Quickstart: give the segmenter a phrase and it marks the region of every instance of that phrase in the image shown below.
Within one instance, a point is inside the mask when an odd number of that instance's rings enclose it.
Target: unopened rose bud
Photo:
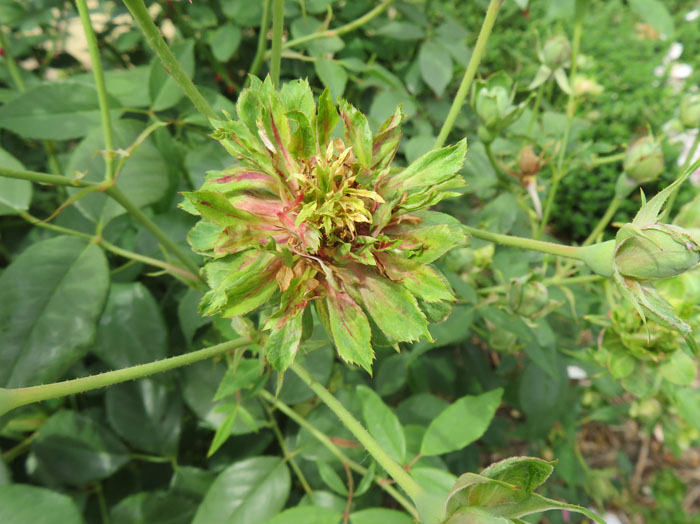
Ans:
[[[639,139],[628,148],[624,162],[624,168],[628,177],[639,184],[646,183],[655,180],[662,172],[664,168],[664,162],[661,145],[652,136],[648,135]]]
[[[530,318],[535,317],[547,307],[549,303],[549,297],[547,287],[540,282],[533,281],[524,283],[516,280],[511,283],[507,296],[511,310],[515,313]]]
[[[676,276],[696,267],[700,262],[700,244],[690,231],[676,226],[662,224],[658,224],[653,226],[649,226],[636,233],[631,233],[618,241],[618,246],[615,256],[615,263],[621,275],[626,278],[631,278],[639,280],[653,280]]]
[[[683,96],[681,100],[680,116],[682,124],[687,128],[696,128],[700,126],[700,93],[688,93]]]
[[[567,38],[561,35],[557,35],[549,38],[545,43],[542,50],[542,62],[548,67],[553,70],[561,66],[570,60],[571,51],[570,45]]]
[[[508,92],[503,86],[495,86],[490,88],[484,87],[478,91],[475,105],[476,113],[485,126],[492,127],[504,116],[508,109],[510,102],[510,97]]]

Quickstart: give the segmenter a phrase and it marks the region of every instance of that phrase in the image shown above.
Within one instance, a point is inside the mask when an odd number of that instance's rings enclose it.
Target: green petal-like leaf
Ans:
[[[320,152],[325,152],[327,146],[329,142],[330,135],[336,126],[339,119],[338,113],[334,105],[328,88],[326,88],[319,97],[318,104],[318,114],[315,121],[317,135],[317,139]]]
[[[372,160],[373,139],[367,118],[361,112],[344,100],[339,101],[340,114],[344,122],[345,130],[345,136],[352,146],[355,156],[362,166],[366,168],[370,168]]]
[[[375,255],[381,263],[383,269],[389,277],[404,286],[415,296],[427,302],[450,301],[455,299],[451,287],[443,275],[433,267],[415,260],[390,255],[386,253],[380,252]]]
[[[238,225],[241,220],[249,220],[253,218],[252,215],[234,207],[226,196],[218,192],[210,191],[197,191],[193,192],[185,192],[181,194],[189,200],[204,218],[220,226],[224,227]]]
[[[466,138],[457,143],[457,144],[430,151],[417,159],[402,171],[386,180],[383,185],[393,192],[419,188],[424,188],[439,184],[454,176],[462,167],[467,149]]]
[[[346,293],[337,291],[329,286],[326,301],[330,331],[339,354],[345,361],[358,364],[370,373],[374,354],[370,343],[371,335],[371,329],[367,318],[358,304]]]
[[[412,341],[417,340],[422,336],[429,340],[433,340],[427,329],[428,324],[413,295],[403,286],[395,283],[388,279],[366,272],[361,275],[361,283],[358,289],[365,307],[378,327],[389,337],[398,341]]]
[[[274,369],[280,372],[284,372],[294,360],[299,346],[302,332],[302,314],[300,313],[292,318],[287,320],[285,324],[280,328],[273,331],[268,338],[264,348],[266,358],[270,363]]]

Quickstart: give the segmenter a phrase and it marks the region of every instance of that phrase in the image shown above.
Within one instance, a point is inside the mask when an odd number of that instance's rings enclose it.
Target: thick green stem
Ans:
[[[480,62],[499,10],[503,3],[503,0],[491,0],[471,57],[464,75],[447,117],[444,122],[435,143],[433,147],[435,149],[439,148],[443,146],[464,103],[477,69]]]
[[[482,230],[468,226],[463,226],[466,232],[475,237],[478,238],[503,245],[521,248],[550,254],[579,260],[581,259],[580,248],[573,246],[563,245],[527,238],[505,235]]]
[[[180,260],[191,272],[198,274],[199,268],[179,246],[166,234],[138,207],[132,203],[116,185],[112,185],[105,189],[106,193],[123,207],[160,242],[162,243],[164,247]]]
[[[288,49],[317,39],[333,37],[342,35],[361,27],[373,19],[387,9],[394,0],[384,0],[374,8],[355,20],[337,28],[329,29],[303,36],[299,38],[288,41],[282,45],[282,49]]]
[[[565,286],[589,283],[598,282],[604,279],[604,277],[597,275],[580,275],[582,276],[570,277],[556,277],[546,278],[541,281],[542,284],[546,286]],[[507,290],[507,286],[503,285],[491,286],[477,289],[477,294],[486,294],[503,292]]]
[[[114,145],[110,111],[107,95],[102,64],[97,39],[93,28],[91,22],[88,8],[85,0],[76,0],[76,3],[89,51],[98,96],[105,147],[106,150],[104,155],[106,170],[105,179],[111,181],[115,175],[114,164]]]
[[[249,340],[237,339],[196,351],[158,361],[99,374],[61,382],[21,388],[10,389],[0,388],[0,415],[18,407],[34,403],[80,393],[132,380],[141,378],[187,365],[203,360],[249,345]]]
[[[279,87],[281,63],[281,56],[284,20],[284,0],[273,0],[273,33],[271,51],[270,73],[274,87]]]
[[[249,71],[249,75],[256,75],[262,64],[265,58],[267,35],[270,19],[271,4],[272,0],[263,0],[263,9],[259,32],[256,53]]]
[[[269,403],[279,410],[307,431],[325,447],[341,462],[346,464],[353,470],[362,475],[367,474],[368,469],[354,461],[345,454],[326,434],[319,430],[290,407],[265,390],[261,390],[259,394]],[[382,488],[400,504],[416,519],[418,519],[418,514],[416,509],[408,500],[389,484],[386,478],[375,476],[373,481]]]
[[[19,169],[13,169],[0,166],[0,176],[4,177],[27,180],[35,183],[75,187],[96,187],[98,184],[64,176]]]
[[[321,384],[314,380],[308,372],[298,363],[291,364],[291,370],[316,393],[316,394],[334,413],[373,457],[408,495],[414,501],[424,494],[424,489],[396,462],[386,452],[352,414]]]
[[[128,9],[144,34],[153,51],[157,54],[166,70],[180,86],[186,96],[190,99],[197,110],[208,119],[217,118],[215,111],[195,86],[171,51],[158,29],[153,22],[143,0],[123,0]]]
[[[568,99],[567,106],[567,120],[560,148],[556,167],[553,171],[552,183],[549,191],[544,209],[543,217],[538,232],[538,238],[541,237],[548,223],[560,182],[564,175],[564,161],[570,133],[575,113],[576,105],[575,91],[571,88]],[[577,13],[574,28],[571,57],[571,65],[569,77],[569,86],[573,86],[573,82],[577,69],[577,61],[580,48],[583,26],[583,13]]]
[[[624,160],[625,156],[626,156],[626,152],[623,152],[615,154],[601,157],[596,157],[592,160],[591,165],[593,167],[610,163],[618,162]]]
[[[617,211],[622,201],[620,198],[613,198],[608,207],[605,213],[593,230],[585,240],[582,245],[587,246],[594,242],[607,226],[610,222]]]

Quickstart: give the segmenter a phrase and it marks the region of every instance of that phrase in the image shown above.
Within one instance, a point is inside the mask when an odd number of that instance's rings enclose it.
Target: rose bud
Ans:
[[[663,172],[664,166],[664,160],[660,143],[654,140],[653,136],[648,135],[637,139],[628,149],[624,161],[624,168],[625,172],[629,178],[638,184],[646,183],[654,180]]]
[[[681,98],[680,114],[680,118],[683,125],[687,128],[698,128],[700,125],[700,93],[687,93]]]

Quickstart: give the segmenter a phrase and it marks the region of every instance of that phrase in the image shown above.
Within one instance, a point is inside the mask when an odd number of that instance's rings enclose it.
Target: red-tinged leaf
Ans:
[[[224,229],[220,226],[208,221],[200,220],[189,232],[187,236],[188,241],[195,252],[201,254],[209,254],[214,248]]]
[[[209,171],[207,179],[201,188],[204,191],[212,191],[227,194],[254,189],[259,190],[266,190],[274,193],[278,192],[280,181],[274,177],[268,174],[247,168],[242,168],[238,167],[222,171]]]
[[[233,206],[227,197],[221,193],[209,191],[182,192],[183,196],[191,202],[203,218],[223,227],[240,224],[241,221],[248,221],[255,220],[255,217]]]
[[[340,114],[343,120],[345,129],[345,136],[347,140],[352,146],[354,154],[361,165],[366,168],[370,168],[372,161],[372,136],[368,121],[362,113],[342,99],[339,104],[340,110]]]
[[[259,170],[271,174],[275,173],[269,154],[262,141],[258,136],[257,129],[252,133],[243,123],[236,121],[212,121],[212,125],[216,126],[212,137],[218,140],[222,145],[233,157],[238,159],[249,166],[254,166]]]
[[[399,105],[394,114],[385,121],[373,138],[372,149],[372,166],[373,170],[380,170],[388,167],[394,158],[402,136],[401,128],[401,124],[405,116]]]
[[[257,133],[257,118],[260,113],[261,107],[259,93],[262,83],[257,77],[249,76],[250,83],[249,88],[242,91],[239,96],[236,106],[237,113],[240,119],[253,135]]]
[[[316,150],[316,140],[309,120],[304,113],[294,110],[287,112],[287,117],[296,123],[296,130],[293,132],[290,144],[290,149],[293,155],[297,158],[309,158],[315,154]]]
[[[210,255],[217,258],[247,250],[254,246],[265,246],[271,238],[278,244],[284,244],[289,238],[289,234],[284,232],[274,231],[275,227],[260,223],[257,228],[247,224],[242,224],[239,226],[232,226],[224,229],[215,241]]]
[[[420,228],[396,236],[401,242],[398,247],[403,250],[409,252],[412,259],[422,263],[429,263],[434,261],[455,247],[466,244],[464,233],[445,224]]]
[[[256,309],[266,303],[269,298],[279,289],[274,277],[275,270],[271,270],[250,279],[240,286],[236,287],[227,293],[228,302],[221,311],[221,316],[227,318],[244,315]]]
[[[201,310],[207,314],[214,314],[222,312],[234,304],[230,304],[233,299],[248,299],[256,290],[266,294],[265,301],[277,287],[273,274],[280,263],[278,258],[272,254],[251,249],[246,251],[208,263],[205,267],[205,277],[211,290],[205,295],[200,306]],[[273,284],[271,292],[266,285],[267,281]],[[252,300],[245,305],[254,304],[256,300]]]
[[[462,167],[467,149],[466,138],[454,145],[435,150],[431,150],[417,159],[402,171],[384,180],[383,185],[391,192],[399,192],[414,189],[422,189],[443,183],[454,176]]]
[[[292,174],[297,173],[299,169],[297,163],[290,152],[291,138],[291,130],[284,106],[276,92],[271,91],[262,96],[263,110],[261,114],[262,118],[258,122],[258,133],[266,147],[271,153],[273,163],[279,172],[283,173],[291,186],[296,182],[290,178]]]
[[[451,287],[443,275],[433,267],[415,260],[394,256],[384,252],[380,252],[375,255],[382,268],[389,278],[399,282],[409,290],[415,296],[427,302],[450,301],[455,300]]]
[[[320,96],[318,102],[318,114],[316,118],[316,129],[318,146],[320,152],[325,152],[329,142],[330,135],[336,126],[339,119],[338,113],[332,101],[329,89],[326,87]]]
[[[269,223],[279,226],[279,215],[285,213],[285,204],[281,201],[277,199],[267,198],[261,198],[245,194],[241,195],[239,194],[228,199],[229,204],[236,209],[259,218],[265,218]]]
[[[309,122],[313,120],[316,110],[313,93],[307,80],[303,79],[299,79],[285,83],[281,88],[280,93],[280,97],[285,106],[287,111],[299,111],[304,114]]]
[[[414,297],[405,287],[379,275],[373,274],[372,270],[363,270],[359,271],[361,284],[358,289],[363,301],[365,308],[379,328],[391,339],[398,341],[416,341],[422,336],[429,340],[433,340],[427,328],[428,324]]]
[[[281,373],[285,371],[293,361],[297,353],[300,342],[302,331],[302,314],[298,314],[292,318],[287,320],[285,324],[280,328],[273,331],[268,338],[264,348],[266,358],[273,368]]]
[[[370,374],[374,353],[370,344],[371,334],[370,324],[361,307],[345,292],[338,292],[328,285],[326,303],[328,314],[328,322],[333,339],[339,354],[345,362],[359,364]]]

